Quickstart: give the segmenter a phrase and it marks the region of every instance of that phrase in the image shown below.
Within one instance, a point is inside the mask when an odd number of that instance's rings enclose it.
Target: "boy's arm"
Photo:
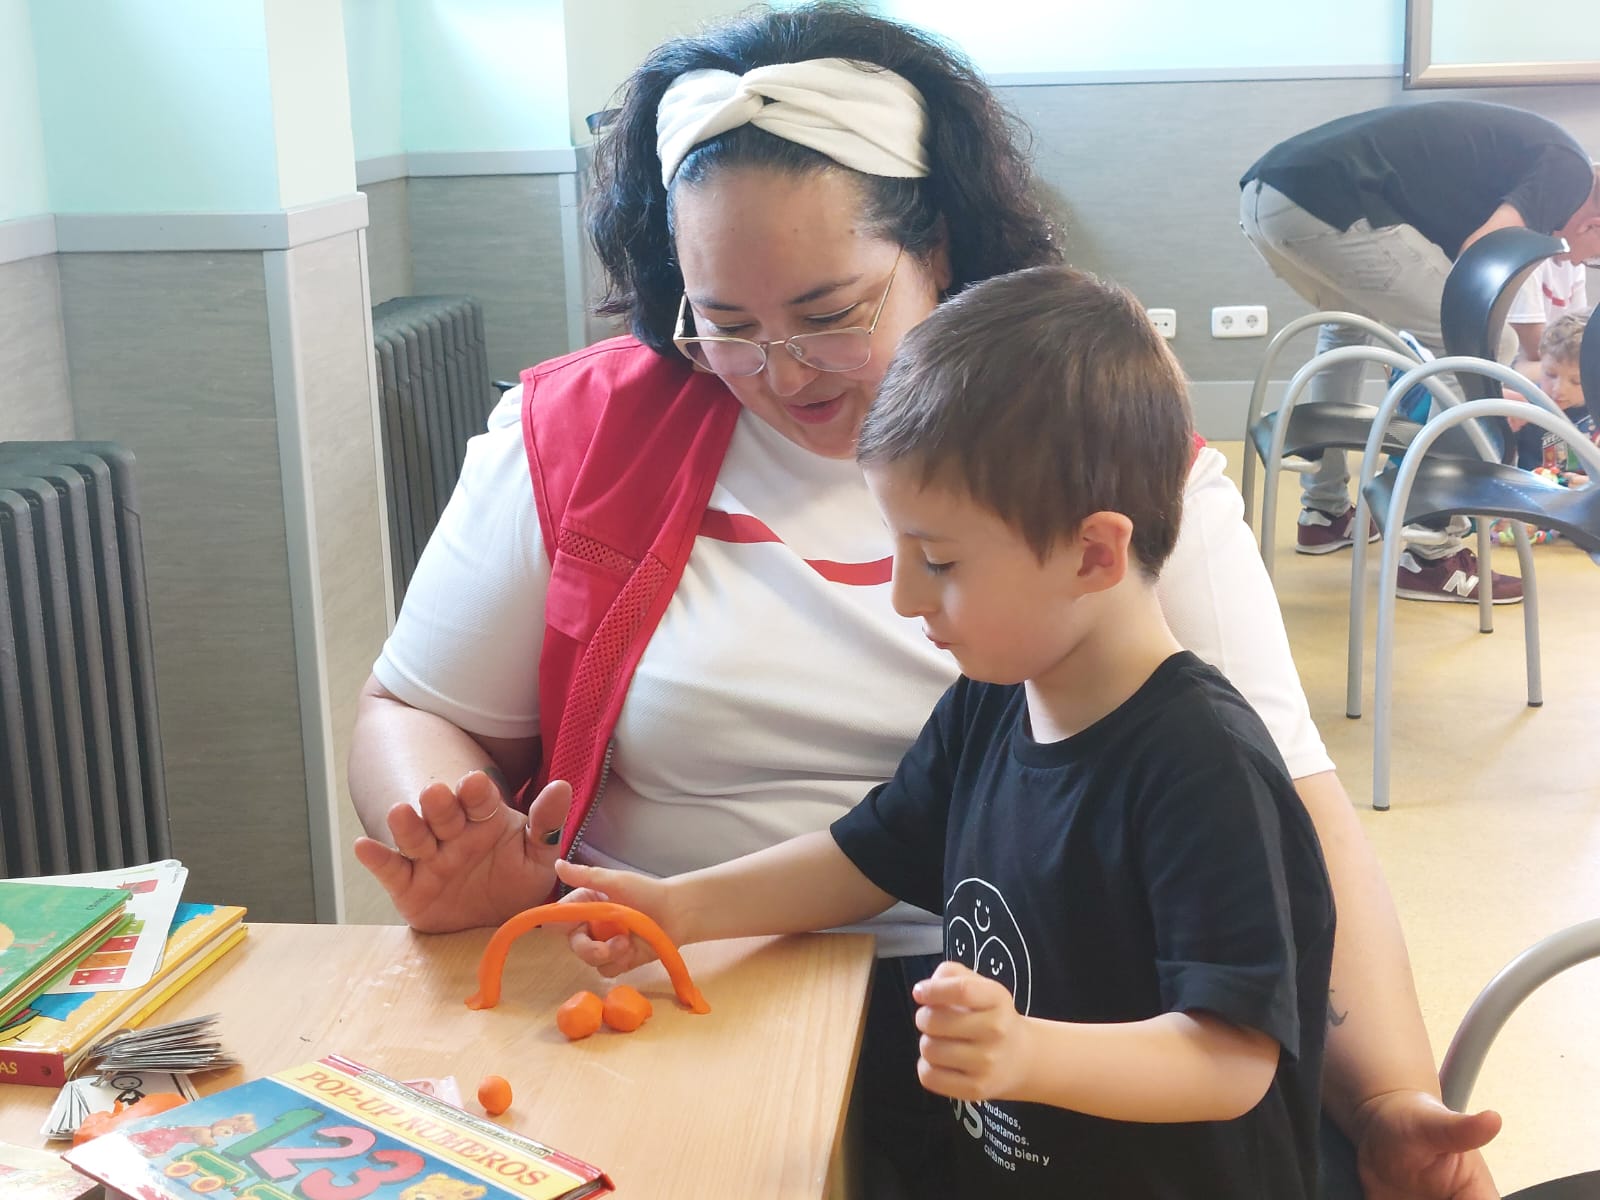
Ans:
[[[704,869],[665,879],[559,861],[556,871],[563,882],[586,891],[580,899],[600,897],[633,907],[651,916],[677,945],[724,938],[812,931],[865,920],[889,908],[896,899],[871,883],[839,848],[828,830],[797,837],[761,851]],[[618,941],[613,955],[581,955],[596,965],[625,970],[644,958],[622,961],[626,946]]]
[[[883,912],[895,903],[895,898],[872,883],[840,849],[831,833],[825,830],[797,837],[741,858],[670,879],[675,919],[683,922],[685,942],[758,935],[804,932],[860,922]]]
[[[1276,1040],[1262,1032],[1236,1026],[1206,1013],[1168,1013],[1138,1022],[1096,1024],[1053,1021],[1020,1015],[1006,986],[948,961],[912,990],[920,1005],[916,1023],[924,1035],[918,1073],[927,1089],[954,1098],[975,1100],[1000,1098],[1045,1104],[1111,1120],[1152,1123],[1232,1120],[1260,1102],[1274,1078],[1280,1049]]]

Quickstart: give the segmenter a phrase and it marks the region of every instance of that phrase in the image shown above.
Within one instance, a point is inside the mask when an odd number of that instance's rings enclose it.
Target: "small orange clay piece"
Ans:
[[[480,1104],[490,1116],[499,1116],[512,1106],[513,1094],[509,1082],[499,1075],[487,1075],[477,1088],[477,1096]]]
[[[556,1023],[559,1030],[570,1040],[579,1040],[587,1037],[598,1031],[602,1022],[603,1006],[600,998],[593,993],[586,990],[577,993],[561,1005],[557,1012]]]
[[[73,1137],[73,1145],[78,1146],[113,1130],[126,1123],[185,1105],[189,1101],[180,1094],[170,1093],[152,1093],[129,1105],[116,1100],[113,1110],[90,1113],[80,1124]]]
[[[612,988],[603,1000],[602,1014],[605,1024],[616,1031],[625,1033],[634,1031],[652,1015],[653,1009],[650,1000],[630,985],[622,984]]]
[[[523,911],[504,922],[491,938],[481,957],[478,972],[478,989],[465,1003],[474,1010],[497,1006],[500,997],[502,973],[510,945],[517,937],[544,923],[590,923],[592,934],[615,925],[644,939],[656,953],[664,965],[679,1001],[695,1013],[710,1013],[710,1007],[692,980],[679,952],[657,923],[636,909],[607,901],[583,901],[540,905]]]

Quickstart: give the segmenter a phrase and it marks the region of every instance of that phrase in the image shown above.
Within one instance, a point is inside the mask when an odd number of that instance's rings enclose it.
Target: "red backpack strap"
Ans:
[[[539,669],[542,765],[535,785],[560,777],[573,784],[575,800],[561,839],[566,854],[595,798],[609,740],[639,658],[678,585],[741,408],[719,380],[657,355],[629,337],[602,344],[524,372],[523,433],[551,572]]]

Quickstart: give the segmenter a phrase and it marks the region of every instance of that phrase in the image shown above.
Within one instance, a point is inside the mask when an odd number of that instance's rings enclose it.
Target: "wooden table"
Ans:
[[[654,1016],[640,1029],[624,1036],[605,1029],[581,1043],[568,1043],[554,1027],[555,1009],[584,987],[603,995],[606,983],[571,956],[558,929],[535,929],[512,946],[499,1007],[477,1013],[464,1007],[489,930],[422,936],[402,926],[253,925],[244,943],[160,1010],[155,1021],[218,1011],[223,1044],[242,1060],[242,1068],[196,1077],[202,1095],[334,1052],[401,1079],[454,1075],[469,1109],[482,1075],[500,1073],[514,1086],[515,1102],[501,1123],[606,1169],[623,1198],[823,1197],[830,1189],[864,1016],[873,956],[870,936],[833,934],[703,944],[685,949],[686,963],[714,1011],[697,1017],[677,1005],[659,963],[626,977],[654,1002]],[[38,1131],[55,1095],[54,1089],[0,1085],[0,1139],[27,1146],[44,1146]]]

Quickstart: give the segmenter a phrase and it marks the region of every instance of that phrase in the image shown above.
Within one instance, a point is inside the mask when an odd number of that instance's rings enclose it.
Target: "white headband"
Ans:
[[[657,113],[657,143],[664,185],[668,186],[685,157],[700,143],[748,123],[774,135],[811,148],[848,167],[873,175],[908,178],[926,177],[929,168],[923,146],[926,112],[922,97],[908,81],[889,70],[840,58],[828,58],[756,68],[741,76],[710,68],[687,72],[675,79],[663,95]]]

